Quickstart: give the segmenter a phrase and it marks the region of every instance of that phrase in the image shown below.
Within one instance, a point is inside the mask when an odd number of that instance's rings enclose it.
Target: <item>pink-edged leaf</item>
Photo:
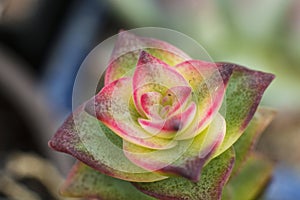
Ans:
[[[76,197],[106,200],[122,200],[126,199],[137,200],[155,200],[155,199],[143,193],[138,190],[128,182],[105,175],[89,167],[81,162],[77,162],[73,167],[61,189],[60,193],[64,196],[71,197]]]
[[[140,53],[143,49],[166,63],[172,66],[190,58],[186,54],[177,48],[170,44],[156,39],[150,38],[140,37],[133,34],[127,31],[123,31],[118,34],[118,38],[113,51],[111,57],[105,76],[105,85],[106,85],[120,78],[125,77],[131,76],[134,68],[135,68]]]
[[[117,40],[116,42],[110,58],[111,62],[112,61],[129,52],[133,52],[139,50],[140,50],[146,47],[144,42],[141,39],[141,37],[139,37],[127,31],[120,31],[117,36]]]
[[[224,194],[221,200],[239,200],[241,199],[246,200],[250,200],[257,199],[261,195],[265,188],[268,182],[270,181],[273,169],[273,164],[264,157],[260,155],[256,154],[250,154],[249,159],[248,158],[243,167],[237,176],[232,177],[228,182],[224,190]]]
[[[125,54],[129,52],[133,52],[133,51],[146,49],[152,51],[155,55],[156,53],[155,57],[159,57],[160,60],[166,60],[173,63],[177,60],[177,63],[182,62],[183,59],[190,59],[188,55],[176,47],[164,41],[152,38],[138,36],[128,31],[120,31],[111,56],[111,60],[114,60]]]
[[[165,90],[175,87],[182,86],[188,86],[188,84],[184,78],[184,77],[179,74],[174,68],[172,68],[160,60],[152,56],[148,52],[142,51],[139,58],[138,63],[133,76],[133,82],[134,102],[138,111],[142,115],[144,115],[142,108],[141,101],[141,97],[144,93],[156,91],[156,92],[165,93],[164,91],[161,91],[161,87],[165,88]]]
[[[222,142],[224,138],[226,130],[226,126],[224,118],[219,114],[217,114],[214,119],[208,127],[194,138],[193,142],[189,148],[184,153],[180,158],[173,163],[160,170],[159,171],[166,175],[171,174],[179,175],[191,180],[192,181],[198,181],[201,174],[202,168],[211,160],[212,156],[218,148]]]
[[[118,135],[125,140],[129,142],[149,148],[156,149],[166,149],[175,146],[178,142],[170,140],[156,137],[148,133],[138,124],[137,119],[138,114],[136,112],[134,107],[130,103],[132,97],[131,78],[121,78],[107,85],[93,98],[87,103],[87,109],[90,114],[94,115],[101,121]]]
[[[194,140],[187,140],[179,142],[177,146],[171,149],[163,150],[155,150],[146,148],[124,141],[123,144],[124,153],[129,160],[138,166],[139,166],[149,171],[157,171],[169,165],[170,165],[178,159],[179,159],[182,154],[189,148],[193,141]]]
[[[141,37],[141,40],[149,47],[145,49],[145,50],[152,55],[168,64],[168,65],[173,66],[186,60],[190,60],[191,59],[186,53],[174,46],[164,41],[152,38]]]
[[[177,87],[170,88],[166,93],[163,99],[162,100],[161,104],[165,106],[169,106],[165,111],[164,108],[161,112],[161,115],[167,117],[169,117],[178,111],[181,112],[183,112],[186,105],[189,100],[191,100],[191,93],[192,91],[190,87],[186,86],[175,86]]]
[[[153,120],[149,120],[141,118],[138,119],[138,121],[141,126],[141,127],[152,135],[162,138],[173,138],[175,134],[179,131],[184,131],[185,128],[188,127],[195,117],[196,111],[197,109],[195,104],[191,103],[188,108],[180,113],[177,114],[168,118],[169,119]]]
[[[125,180],[134,181],[143,181],[150,182],[167,178],[167,177],[152,173],[136,166],[129,161],[124,155],[122,148],[122,139],[120,138],[102,123],[94,117],[88,114],[84,109],[85,105],[81,105],[74,113],[70,115],[58,130],[54,136],[49,142],[50,147],[58,151],[67,153],[71,155],[95,169],[107,175]]]
[[[125,142],[123,144],[125,154],[132,162],[141,167],[148,170],[153,171],[158,171],[163,174],[169,175],[174,174],[172,175],[182,176],[196,182],[199,178],[201,171],[203,167],[210,158],[210,157],[222,142],[225,134],[225,129],[226,127],[224,118],[220,115],[216,115],[216,117],[208,128],[200,134],[193,139],[180,141],[176,147],[166,150],[162,150],[156,151],[141,147]]]
[[[234,65],[232,76],[230,78],[226,92],[226,97],[223,105],[226,110],[226,114],[225,118],[227,127],[226,135],[224,141],[215,156],[217,156],[228,148],[235,143],[242,134],[248,125],[250,121],[254,115],[264,92],[274,78],[273,74],[266,73],[258,71],[251,70],[241,66]]]
[[[184,178],[178,177],[173,178],[169,178],[165,180],[148,183],[133,183],[138,189],[147,194],[156,198],[163,200],[180,200],[184,199],[195,200],[220,200],[221,198],[222,190],[230,175],[234,162],[234,150],[231,148],[225,152],[218,157],[213,160],[207,165],[204,168],[201,175],[201,179],[196,183]]]
[[[121,31],[118,35],[118,37],[109,62],[108,67],[105,74],[105,85],[106,85],[120,78],[129,76],[132,74],[132,70],[135,68],[140,51],[145,48],[146,45],[142,42],[140,38],[126,31]]]
[[[143,111],[147,118],[156,120],[161,119],[160,115],[160,111],[161,107],[160,103],[162,96],[159,92],[148,92],[141,95],[141,106]]]
[[[133,73],[136,66],[139,55],[140,50],[135,50],[137,51],[129,52],[119,57],[114,60],[110,61],[107,68],[105,72],[104,81],[104,85],[107,85],[114,81],[115,81],[121,78],[127,77],[131,77]]]
[[[189,127],[189,129],[178,133],[175,139],[186,139],[191,138],[198,134],[207,127],[214,117],[218,112],[223,100],[227,83],[232,71],[232,65],[222,65],[196,60],[189,60],[191,61],[186,61],[175,66],[176,70],[188,81],[192,89],[193,97],[192,99],[196,102],[198,108],[195,120],[196,123]]]
[[[151,120],[159,120],[167,118],[176,113],[176,111],[183,112],[183,111],[186,107],[187,103],[191,96],[191,88],[186,86],[177,86],[167,90],[164,95],[163,97],[161,93],[154,91],[156,92],[147,92],[141,95],[140,102],[143,114],[145,114],[146,117]]]
[[[234,145],[234,147],[236,151],[236,160],[234,168],[232,174],[237,174],[239,171],[243,166],[249,156],[249,155],[253,150],[258,139],[265,129],[270,123],[274,117],[276,113],[273,109],[265,108],[263,107],[259,107],[256,112],[248,127],[247,127],[245,131],[242,135]]]

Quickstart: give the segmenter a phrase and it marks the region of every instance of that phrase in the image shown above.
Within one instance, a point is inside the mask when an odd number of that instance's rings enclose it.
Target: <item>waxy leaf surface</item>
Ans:
[[[174,178],[170,178],[160,181],[149,183],[133,183],[138,189],[147,194],[162,200],[180,200],[184,199],[191,200],[219,200],[221,197],[223,187],[228,179],[234,163],[234,156],[235,158],[234,150],[230,148],[225,152],[221,155],[213,160],[204,168],[200,178],[199,182],[192,182],[187,179],[179,177]]]
[[[154,173],[150,172],[138,167],[130,162],[125,156],[122,149],[122,140],[117,136],[107,127],[94,117],[85,112],[84,107],[86,105],[83,105],[70,115],[50,141],[49,146],[56,150],[70,154],[91,167],[107,175],[129,181],[139,181],[146,182],[164,179],[167,177]]]
[[[65,196],[72,197],[81,197],[94,199],[95,198],[103,200],[123,200],[127,199],[134,200],[155,200],[155,199],[139,191],[133,186],[129,182],[118,179],[102,174],[95,170],[80,162],[74,165],[66,181],[61,189],[61,194]]]
[[[224,151],[234,144],[242,134],[248,125],[252,118],[259,104],[263,94],[265,90],[274,78],[274,75],[272,74],[247,69],[247,68],[236,65],[234,65],[232,74],[229,80],[228,86],[227,86],[225,99],[223,102],[223,109],[226,110],[225,121],[226,119],[226,133],[225,138],[220,148],[214,156],[217,156]]]

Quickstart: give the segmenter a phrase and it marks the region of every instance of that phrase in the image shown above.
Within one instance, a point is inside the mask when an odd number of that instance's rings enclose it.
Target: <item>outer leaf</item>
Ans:
[[[144,170],[134,165],[124,156],[122,148],[122,140],[118,137],[109,129],[98,120],[84,111],[84,104],[71,115],[67,119],[59,129],[49,143],[50,147],[58,151],[64,152],[69,154],[97,170],[107,175],[125,180],[134,181],[142,181],[146,182],[159,180],[167,178],[167,177],[152,173]]]
[[[241,200],[239,199],[248,200],[252,200],[257,198],[261,193],[264,189],[271,177],[273,164],[263,157],[258,155],[252,154],[246,162],[238,175],[233,177],[228,183],[225,188],[225,191],[222,200]]]
[[[137,60],[141,51],[141,50],[145,50],[154,56],[158,58],[168,64],[172,66],[190,58],[186,54],[177,48],[172,45],[162,41],[155,39],[149,38],[139,37],[127,31],[124,31],[119,33],[117,41],[111,57],[111,60],[107,69],[105,77],[105,85],[114,81],[122,77],[132,75],[133,70],[136,66]]]
[[[152,55],[163,61],[169,65],[171,66],[175,66],[177,64],[186,60],[190,60],[191,59],[187,54],[176,47],[168,43],[161,40],[153,39],[155,38],[150,38],[140,37],[143,42],[149,47],[145,50]]]
[[[247,158],[250,153],[254,148],[257,141],[261,134],[273,119],[276,113],[274,110],[260,107],[256,112],[254,116],[249,125],[243,134],[234,145],[234,147],[236,151],[236,160],[234,168],[232,174],[236,174],[243,165]]]
[[[207,127],[214,117],[218,112],[221,106],[227,83],[232,71],[232,65],[226,64],[216,65],[215,63],[211,63],[197,60],[190,60],[179,64],[175,66],[176,70],[188,81],[191,86],[193,90],[193,99],[196,103],[198,108],[197,113],[195,119],[194,118],[195,123],[186,130],[177,134],[176,139],[186,139],[194,137]]]
[[[143,192],[151,196],[164,200],[219,200],[221,197],[222,189],[224,185],[227,181],[231,172],[233,166],[234,160],[234,150],[231,148],[218,157],[213,160],[204,168],[199,182],[195,183],[183,178],[170,178],[165,180],[149,183],[133,183],[137,188]]]
[[[223,109],[226,109],[226,114],[225,118],[227,127],[226,128],[227,132],[224,140],[221,147],[218,151],[215,156],[217,156],[231,146],[235,142],[236,142],[243,132],[248,125],[254,114],[258,106],[263,94],[265,90],[274,78],[274,75],[272,74],[251,70],[234,64],[234,68],[232,76],[230,78],[226,92],[226,100],[223,105]]]
[[[134,187],[129,182],[107,176],[95,170],[80,162],[78,162],[73,168],[70,173],[66,181],[62,187],[61,192],[62,195],[70,197],[98,198],[102,200],[123,200],[127,199],[136,200],[154,200],[154,198],[150,197],[139,191]]]

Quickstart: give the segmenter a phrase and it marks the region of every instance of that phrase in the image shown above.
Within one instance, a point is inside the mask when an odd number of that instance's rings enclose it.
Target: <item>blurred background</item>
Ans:
[[[70,157],[49,150],[47,143],[64,118],[72,111],[72,90],[76,73],[86,55],[99,43],[109,37],[118,33],[119,29],[129,29],[148,26],[169,28],[184,33],[200,43],[215,61],[227,61],[274,73],[277,77],[266,92],[262,104],[278,109],[278,115],[259,142],[258,149],[276,163],[275,174],[266,193],[266,200],[285,200],[300,199],[300,48],[300,0],[294,0],[176,0],[63,0],[0,0],[0,199],[31,199],[65,199],[57,195],[57,187],[66,175],[73,161]]]

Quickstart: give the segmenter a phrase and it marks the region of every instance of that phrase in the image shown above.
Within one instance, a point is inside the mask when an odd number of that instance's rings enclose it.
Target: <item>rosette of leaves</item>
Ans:
[[[194,60],[179,49],[163,41],[151,38],[139,37],[125,31],[120,33],[104,76],[103,88],[93,97],[85,102],[70,115],[58,130],[49,143],[50,147],[56,150],[70,154],[79,160],[74,166],[61,190],[62,195],[76,197],[95,198],[111,200],[132,199],[195,199],[199,200],[236,199],[254,199],[261,192],[271,176],[272,164],[252,151],[256,140],[274,116],[274,111],[266,108],[257,108],[265,90],[274,78],[272,74],[251,70],[242,66],[229,63],[217,63]]]

